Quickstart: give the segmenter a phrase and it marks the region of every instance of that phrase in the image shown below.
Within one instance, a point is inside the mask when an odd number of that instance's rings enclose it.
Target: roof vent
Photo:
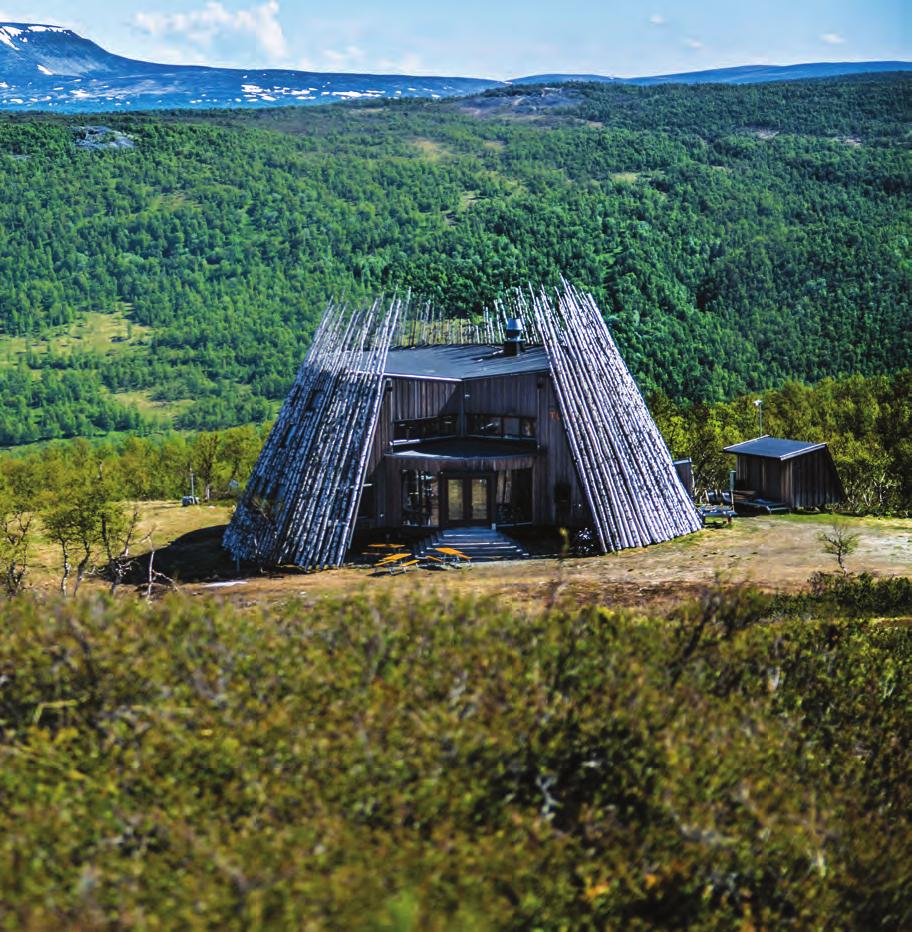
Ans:
[[[505,338],[503,348],[504,356],[515,356],[519,354],[523,351],[523,340],[524,326],[522,320],[518,318],[511,318],[506,321],[505,330]]]

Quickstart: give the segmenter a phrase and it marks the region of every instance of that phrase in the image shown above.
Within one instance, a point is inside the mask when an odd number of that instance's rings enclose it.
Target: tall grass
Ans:
[[[354,599],[249,611],[177,596],[152,607],[133,602],[16,600],[0,608],[0,923],[6,927],[445,928],[857,927],[899,928],[912,922],[907,891],[912,887],[912,629],[825,614],[800,620],[773,614],[764,598],[741,591],[709,594],[668,620],[562,607],[527,616],[488,602],[431,599],[400,602]]]

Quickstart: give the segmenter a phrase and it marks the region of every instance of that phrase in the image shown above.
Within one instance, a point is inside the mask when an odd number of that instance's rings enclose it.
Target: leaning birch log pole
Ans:
[[[556,394],[581,485],[589,501],[597,538],[603,550],[660,542],[696,530],[701,522],[674,470],[669,453],[591,295],[582,294],[565,282],[553,297],[544,291],[533,297],[531,318],[548,352]],[[514,301],[514,311],[519,317],[525,296]]]
[[[310,570],[338,564],[344,559],[350,527],[356,513],[365,459],[364,448],[376,425],[385,359],[394,334],[401,302],[395,301],[387,312],[378,301],[370,308],[353,311],[338,305],[330,307],[254,470],[254,474],[225,535],[225,545],[237,559],[258,559],[277,564],[290,561]],[[271,508],[266,521],[258,500],[266,497]]]

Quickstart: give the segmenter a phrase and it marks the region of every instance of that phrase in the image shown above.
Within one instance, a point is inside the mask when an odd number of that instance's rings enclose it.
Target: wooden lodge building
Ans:
[[[225,545],[237,559],[317,569],[342,564],[356,530],[426,537],[434,529],[479,525],[509,528],[591,528],[600,552],[647,545],[698,530],[701,520],[593,299],[566,286],[560,293],[539,295],[478,324],[441,319],[425,308],[417,312],[399,303],[358,310],[330,307],[225,535]]]
[[[725,452],[736,455],[736,492],[745,504],[765,505],[767,509],[780,505],[789,508],[814,508],[843,501],[845,493],[827,444],[772,437],[768,435],[724,448]]]
[[[390,350],[384,374],[386,381],[379,420],[372,443],[359,515],[359,526],[375,528],[440,528],[471,525],[496,525],[499,529],[523,525],[581,527],[590,525],[592,518],[561,421],[547,354],[541,345],[523,350],[517,342],[514,354],[498,346],[473,345],[409,348]]]

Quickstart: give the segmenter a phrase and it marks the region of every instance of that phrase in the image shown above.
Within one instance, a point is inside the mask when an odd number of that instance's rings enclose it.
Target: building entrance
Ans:
[[[442,526],[490,525],[493,520],[493,506],[494,476],[489,474],[479,475],[445,475],[441,477],[441,493],[440,498],[442,506],[441,522]]]

